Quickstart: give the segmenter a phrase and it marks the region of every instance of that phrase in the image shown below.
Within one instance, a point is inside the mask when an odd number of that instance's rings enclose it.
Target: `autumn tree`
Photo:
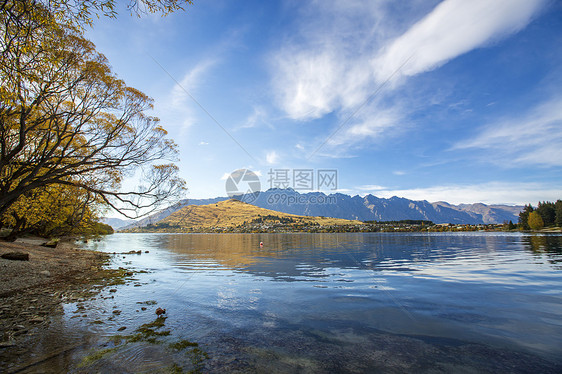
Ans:
[[[96,204],[96,196],[87,191],[69,186],[49,185],[45,187],[35,189],[20,197],[7,211],[2,218],[2,226],[13,228],[5,240],[11,240],[26,233],[31,233],[45,237],[53,237],[91,232],[95,232],[101,204]]]
[[[92,26],[94,18],[105,16],[113,18],[117,16],[117,0],[0,0],[0,10],[17,14],[22,14],[21,8],[14,12],[19,7],[23,6],[27,12],[34,12],[31,8],[39,6],[49,11],[56,20],[63,23],[81,28],[84,26]],[[148,13],[159,13],[163,15],[167,15],[178,10],[184,10],[184,6],[188,4],[192,4],[192,0],[130,0],[124,3],[131,15],[141,16]]]
[[[541,216],[537,211],[534,211],[529,214],[528,221],[528,223],[529,227],[533,230],[539,230],[543,228],[544,224],[543,220]]]
[[[45,193],[53,188],[79,190],[78,196],[87,197],[87,203],[103,203],[130,217],[150,212],[180,195],[186,183],[177,176],[178,169],[173,163],[177,152],[175,144],[166,137],[167,133],[159,124],[159,120],[146,114],[152,107],[152,100],[142,92],[128,86],[113,73],[105,57],[96,51],[94,45],[83,37],[82,28],[94,14],[114,14],[115,1],[104,0],[45,1],[20,0],[16,1],[0,1],[0,216],[3,221],[11,208],[37,193]],[[180,1],[139,0],[130,2],[131,9],[142,6],[149,11],[170,10],[184,2]],[[134,175],[141,175],[143,181],[138,189],[121,191],[123,178]]]

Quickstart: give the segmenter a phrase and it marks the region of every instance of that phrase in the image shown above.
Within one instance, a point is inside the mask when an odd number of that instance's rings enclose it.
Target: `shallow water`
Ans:
[[[48,334],[30,343],[32,367],[15,363],[11,368],[26,367],[25,372],[165,372],[177,367],[217,372],[562,372],[562,236],[491,233],[412,234],[390,233],[362,234],[115,234],[86,247],[107,252],[143,251],[142,255],[115,255],[111,264],[147,271],[128,284],[103,290],[95,300],[65,305],[65,316],[54,321]],[[132,334],[140,325],[154,321],[158,306],[167,310],[164,329],[171,334],[157,339],[161,344],[138,342],[115,344],[110,338],[117,334]],[[167,345],[182,339],[197,343],[208,359],[189,350],[176,352]],[[84,361],[84,357],[106,349],[112,349],[94,360]]]

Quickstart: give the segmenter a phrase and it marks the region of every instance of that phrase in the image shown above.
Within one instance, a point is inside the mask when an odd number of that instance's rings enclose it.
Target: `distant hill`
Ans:
[[[132,220],[127,219],[127,220],[116,218],[104,218],[100,221],[109,225],[115,230],[117,230],[123,227],[131,224]]]
[[[188,205],[176,211],[159,221],[146,227],[157,231],[161,229],[166,230],[171,229],[172,231],[193,230],[202,230],[218,228],[231,228],[239,226],[252,224],[259,225],[272,225],[278,223],[300,225],[319,225],[323,226],[336,225],[352,225],[361,224],[361,222],[336,218],[326,217],[314,217],[294,215],[261,208],[233,199],[228,200],[206,205]]]
[[[486,224],[501,223],[509,221],[517,222],[519,212],[524,208],[521,206],[493,205],[487,205],[480,203],[455,205],[443,202],[416,201],[397,197],[387,198],[379,198],[370,194],[363,197],[338,193],[327,195],[321,192],[313,192],[302,194],[292,189],[270,189],[261,193],[256,200],[251,203],[255,206],[280,212],[304,216],[321,216],[354,220],[369,221],[427,220],[437,223],[470,224]],[[131,228],[155,223],[186,206],[213,204],[230,199],[224,196],[211,199],[196,199],[184,200],[169,208],[126,227]]]
[[[481,203],[453,205],[443,202],[432,203],[436,207],[445,207],[459,211],[465,212],[476,220],[482,220],[482,223],[488,224],[489,223],[502,223],[510,220],[517,224],[519,212],[520,213],[524,206],[491,205],[486,205]]]

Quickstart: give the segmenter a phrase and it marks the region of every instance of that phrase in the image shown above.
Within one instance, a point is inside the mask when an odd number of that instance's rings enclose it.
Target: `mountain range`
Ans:
[[[369,194],[362,197],[358,195],[352,196],[339,193],[327,195],[321,192],[300,193],[290,189],[271,189],[262,192],[254,199],[255,195],[244,195],[237,198],[255,206],[280,212],[304,216],[320,216],[365,221],[429,220],[435,223],[474,224],[496,224],[510,221],[517,222],[519,213],[524,206],[492,205],[486,205],[481,203],[453,205],[446,202],[439,202],[417,201],[399,197],[381,198]],[[208,199],[186,199],[146,218],[122,226],[123,229],[144,226],[158,222],[187,205],[204,205],[213,204],[230,199],[230,197],[219,197]]]

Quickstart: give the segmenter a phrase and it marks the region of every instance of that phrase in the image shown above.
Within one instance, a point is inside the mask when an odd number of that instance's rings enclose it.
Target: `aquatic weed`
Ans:
[[[101,359],[107,355],[117,350],[116,346],[113,348],[108,348],[96,351],[91,354],[86,356],[82,358],[82,360],[78,366],[79,368],[91,365],[93,363]]]
[[[122,335],[118,334],[110,337],[109,340],[113,343],[114,347],[101,350],[84,357],[79,367],[87,366],[109,354],[121,348],[130,343],[143,342],[154,344],[161,344],[164,342],[160,338],[167,336],[172,333],[168,330],[159,330],[164,327],[167,317],[163,316],[159,316],[153,321],[142,325],[135,330],[135,334],[129,335]],[[174,351],[180,351],[187,350],[186,354],[191,362],[192,368],[188,373],[201,373],[204,367],[205,360],[209,358],[208,354],[200,348],[198,343],[184,339],[167,344],[167,348]],[[184,373],[183,368],[174,362],[167,370],[172,373]]]
[[[184,349],[188,347],[198,347],[198,343],[187,341],[189,340],[182,340],[169,344],[169,348],[179,351]]]

